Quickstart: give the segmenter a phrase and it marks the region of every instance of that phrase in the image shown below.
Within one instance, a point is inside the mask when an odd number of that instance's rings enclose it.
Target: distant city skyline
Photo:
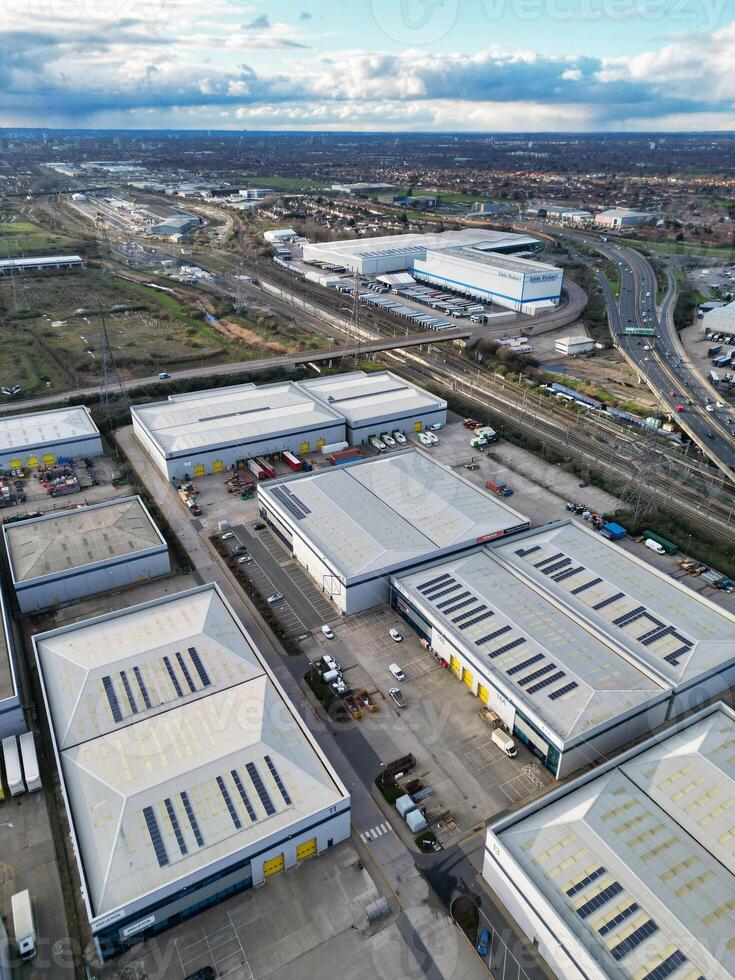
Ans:
[[[258,3],[215,0],[205,6],[186,0],[83,0],[46,5],[5,0],[0,39],[0,126],[214,129],[272,129],[366,131],[566,132],[735,130],[735,0],[363,0],[349,4],[328,0]]]

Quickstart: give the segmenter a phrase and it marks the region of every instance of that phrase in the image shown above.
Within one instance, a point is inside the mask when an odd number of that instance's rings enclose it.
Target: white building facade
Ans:
[[[50,465],[62,458],[96,457],[103,454],[101,436],[86,405],[71,408],[57,409],[23,415],[10,416],[0,419],[0,469],[36,468],[42,464]]]

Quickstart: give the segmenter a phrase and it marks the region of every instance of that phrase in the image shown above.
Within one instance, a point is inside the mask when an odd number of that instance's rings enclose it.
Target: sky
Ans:
[[[144,128],[522,132],[735,130],[735,0],[272,0],[268,3],[225,0],[0,0],[0,126]]]

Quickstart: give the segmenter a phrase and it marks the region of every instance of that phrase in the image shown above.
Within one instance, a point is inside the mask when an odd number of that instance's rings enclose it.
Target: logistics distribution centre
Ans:
[[[519,534],[455,559],[430,565],[392,579],[392,605],[453,671],[559,779],[599,759],[659,725],[724,692],[735,682],[735,617],[574,520],[563,521]]]
[[[418,431],[434,423],[446,423],[447,402],[387,371],[369,373],[360,371],[297,383],[283,383],[259,386],[247,384],[169,397],[168,401],[131,408],[134,433],[167,479],[224,471],[243,459],[287,451],[304,455],[338,443],[358,444],[389,430]]]
[[[102,592],[127,586],[170,573],[170,565],[167,544],[138,496],[47,514],[33,519],[5,524],[3,530],[11,576],[21,612],[30,613]]]
[[[468,550],[480,542],[529,527],[528,519],[455,472],[415,448],[381,457],[361,460],[308,474],[272,480],[258,486],[259,513],[285,542],[322,591],[330,597],[342,613],[349,614],[388,601],[390,573],[419,567],[442,556],[449,556]]]
[[[329,269],[346,269],[362,275],[379,276],[388,273],[408,271],[417,279],[487,302],[525,313],[532,314],[559,302],[563,279],[563,270],[547,264],[529,260],[527,256],[542,246],[538,239],[527,235],[482,229],[427,234],[413,234],[303,245],[303,262]]]
[[[55,409],[31,414],[11,416],[0,419],[0,469],[11,470],[23,467],[35,468],[41,464],[52,464],[60,458],[89,457],[102,455],[103,451],[100,434],[86,405],[71,408]]]
[[[215,584],[210,584],[34,636],[34,646],[89,922],[103,960],[219,901],[350,837],[350,796]]]
[[[489,827],[482,875],[557,976],[569,980],[662,980],[731,979],[735,974],[735,828],[732,805],[735,800],[735,712],[716,703]]]

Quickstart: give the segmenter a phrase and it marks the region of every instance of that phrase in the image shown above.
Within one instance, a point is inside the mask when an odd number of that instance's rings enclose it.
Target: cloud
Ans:
[[[129,120],[187,114],[255,125],[351,128],[504,129],[548,129],[697,128],[704,120],[709,128],[724,129],[732,126],[735,100],[735,23],[706,34],[683,35],[662,42],[659,48],[626,57],[600,58],[573,53],[550,55],[492,45],[471,54],[447,52],[440,58],[427,51],[375,52],[352,49],[319,56],[308,50],[296,27],[257,14],[244,26],[240,0],[213,0],[204,8],[190,0],[157,6],[150,0],[120,0],[114,11],[111,4],[92,5],[93,18],[74,16],[69,5],[54,7],[39,28],[32,6],[13,5],[0,36],[0,87],[3,93],[0,122],[89,124],[126,114]],[[254,54],[252,66],[243,62],[243,51],[284,51],[269,57],[267,70]],[[302,11],[297,20],[310,20],[309,11]]]

